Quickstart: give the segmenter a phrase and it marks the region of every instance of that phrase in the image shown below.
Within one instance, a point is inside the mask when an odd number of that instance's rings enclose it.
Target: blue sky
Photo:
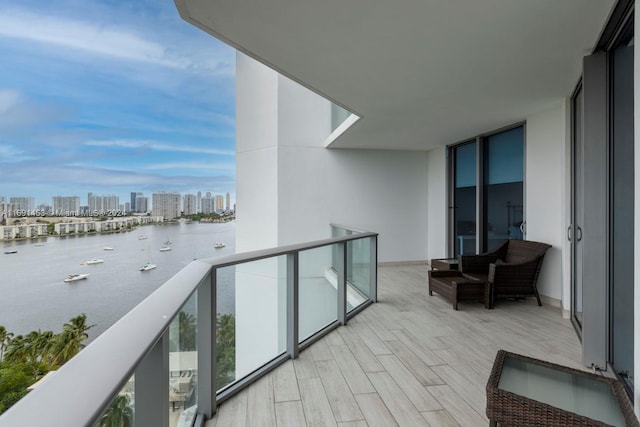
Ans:
[[[130,191],[141,191],[149,196],[155,191],[231,193],[235,201],[235,50],[181,19],[172,0],[101,1],[85,0],[20,1],[0,0],[0,165],[0,196],[34,196],[37,203],[51,203],[52,195],[78,195],[85,205],[87,193],[120,195],[121,203],[128,201]]]

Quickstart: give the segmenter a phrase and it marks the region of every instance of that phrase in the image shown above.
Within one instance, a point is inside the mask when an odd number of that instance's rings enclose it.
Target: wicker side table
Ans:
[[[523,426],[549,426],[554,427],[577,426],[590,427],[623,426],[636,427],[640,426],[627,396],[620,382],[614,379],[593,374],[500,350],[497,354],[486,388],[487,396],[486,414],[490,421],[490,426],[500,425],[514,427]]]

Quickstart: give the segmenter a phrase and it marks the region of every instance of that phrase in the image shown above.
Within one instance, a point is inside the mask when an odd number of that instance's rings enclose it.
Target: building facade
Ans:
[[[52,196],[52,207],[53,215],[69,216],[74,215],[78,215],[80,208],[80,196]]]
[[[181,210],[180,207],[180,200],[181,198],[179,193],[152,193],[152,212],[153,216],[160,216],[167,220],[169,220],[180,217]]]

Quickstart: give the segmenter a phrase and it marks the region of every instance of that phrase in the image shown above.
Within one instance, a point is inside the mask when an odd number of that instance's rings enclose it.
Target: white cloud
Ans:
[[[104,141],[89,141],[84,144],[90,146],[111,147],[115,147],[136,149],[140,148],[158,151],[171,152],[178,152],[202,154],[222,155],[229,156],[235,156],[235,150],[228,150],[212,148],[183,145],[179,145],[165,144],[152,141],[126,140],[106,140]]]
[[[210,170],[223,171],[221,170],[231,171],[235,170],[235,165],[228,163],[218,163],[196,162],[177,162],[175,163],[162,163],[149,165],[144,168],[146,170],[168,170],[172,169],[193,170]]]
[[[14,90],[4,89],[0,89],[0,115],[6,114],[18,104],[19,104],[22,99],[21,95],[18,91]]]
[[[156,42],[148,40],[130,30],[88,22],[58,17],[47,16],[25,11],[6,9],[0,9],[0,36],[14,38],[72,49],[114,58],[152,63],[169,67],[185,69],[193,66],[190,60],[168,55],[165,47]]]
[[[16,148],[10,145],[4,145],[0,144],[0,163],[13,163],[22,161],[34,159],[34,157],[28,155],[22,150]]]

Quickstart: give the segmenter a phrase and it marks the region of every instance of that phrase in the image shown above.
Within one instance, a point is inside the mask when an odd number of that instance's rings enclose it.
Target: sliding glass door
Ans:
[[[524,227],[523,222],[524,178],[524,128],[520,126],[500,133],[487,136],[484,141],[484,186],[483,190],[484,222],[483,251],[490,251],[494,249],[507,239],[523,240]]]
[[[518,125],[507,129],[479,136],[471,140],[449,147],[450,187],[450,223],[449,253],[453,256],[482,252],[494,249],[505,239],[524,239],[524,125]]]
[[[470,254],[476,254],[476,220],[477,212],[476,208],[477,202],[476,198],[477,186],[476,182],[477,172],[476,161],[477,163],[477,145],[475,140],[456,146],[453,150],[455,167],[454,184],[453,226],[454,228],[454,256]]]

